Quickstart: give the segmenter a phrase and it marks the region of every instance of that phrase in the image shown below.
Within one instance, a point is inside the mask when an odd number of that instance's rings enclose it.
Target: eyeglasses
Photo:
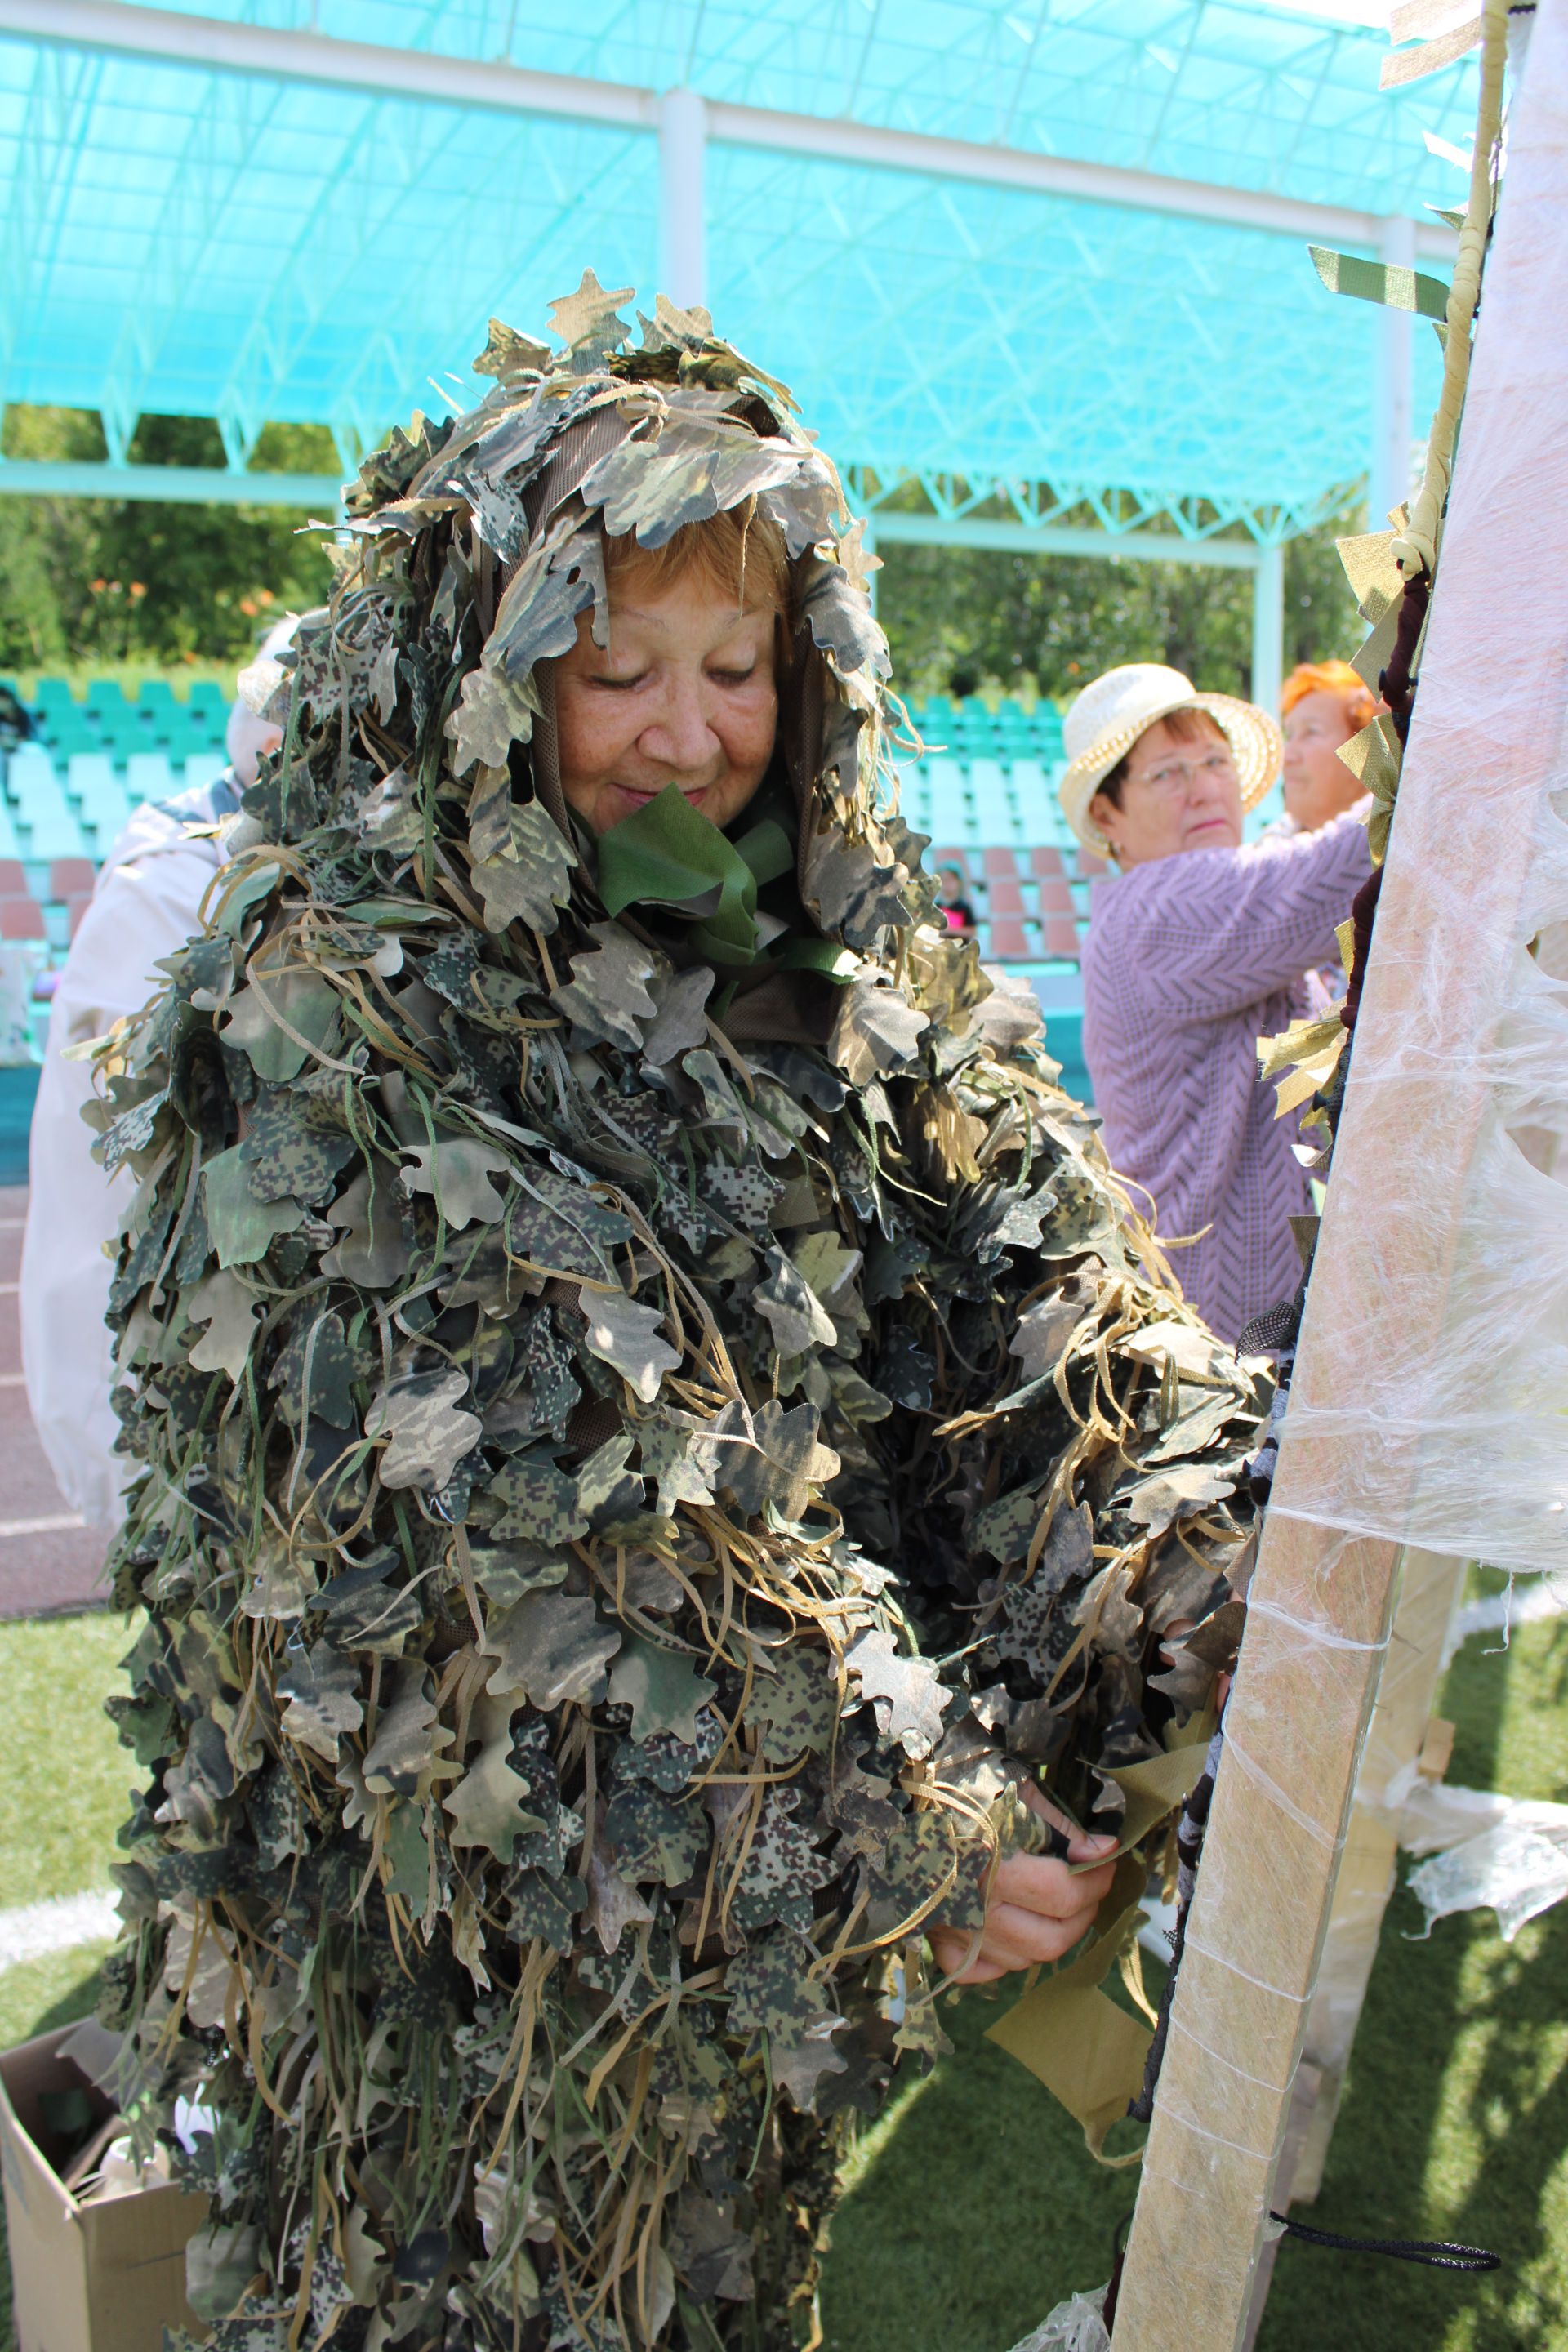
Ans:
[[[1140,776],[1130,780],[1163,797],[1175,795],[1195,779],[1215,784],[1235,779],[1234,761],[1228,750],[1217,749],[1195,761],[1172,759],[1163,761]]]

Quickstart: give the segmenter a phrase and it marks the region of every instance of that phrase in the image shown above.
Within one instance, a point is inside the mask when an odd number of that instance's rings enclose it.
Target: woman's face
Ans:
[[[1130,752],[1118,805],[1101,792],[1091,799],[1089,813],[1110,845],[1121,869],[1196,849],[1237,847],[1242,838],[1243,824],[1240,786],[1229,744],[1217,726],[1205,719],[1205,732],[1196,737],[1175,737],[1163,720],[1156,721],[1139,738]]]
[[[1284,718],[1284,797],[1287,813],[1303,831],[1315,831],[1356,803],[1364,787],[1337,754],[1354,730],[1347,715],[1344,697],[1331,689],[1320,689],[1303,696]]]
[[[777,722],[773,612],[771,606],[738,609],[733,596],[694,569],[657,594],[640,584],[635,566],[611,586],[607,649],[594,644],[588,612],[579,616],[577,646],[556,663],[554,677],[562,784],[566,802],[597,835],[608,832],[675,782],[695,809],[721,829],[740,814],[757,792],[772,758]]]

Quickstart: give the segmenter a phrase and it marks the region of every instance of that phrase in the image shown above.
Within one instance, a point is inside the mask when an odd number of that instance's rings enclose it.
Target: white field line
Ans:
[[[0,1969],[5,1969],[89,1943],[110,1939],[118,1932],[117,1896],[108,1890],[59,1897],[0,1913]]]

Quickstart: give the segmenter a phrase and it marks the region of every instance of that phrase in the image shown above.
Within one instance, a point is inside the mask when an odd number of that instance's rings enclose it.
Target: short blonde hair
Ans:
[[[1347,661],[1332,660],[1316,664],[1298,664],[1282,686],[1280,699],[1281,716],[1287,715],[1302,700],[1315,692],[1329,692],[1340,696],[1347,722],[1354,732],[1370,723],[1382,705],[1357,671]]]
[[[606,577],[613,583],[633,575],[654,595],[694,573],[735,600],[737,607],[787,612],[790,572],[788,551],[783,530],[752,497],[716,515],[684,525],[660,546],[649,549],[632,534],[605,537]]]

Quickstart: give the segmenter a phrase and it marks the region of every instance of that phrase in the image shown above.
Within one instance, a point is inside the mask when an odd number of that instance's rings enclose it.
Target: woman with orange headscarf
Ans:
[[[1286,814],[1295,831],[1315,832],[1356,803],[1365,789],[1339,754],[1342,747],[1370,721],[1381,707],[1376,697],[1349,663],[1334,660],[1297,666],[1284,684],[1280,704],[1285,744],[1283,772]]]

